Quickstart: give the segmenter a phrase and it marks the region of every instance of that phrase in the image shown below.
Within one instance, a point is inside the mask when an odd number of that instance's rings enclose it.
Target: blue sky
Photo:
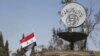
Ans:
[[[60,18],[58,14],[58,11],[60,11],[62,7],[61,6],[61,0],[41,0],[43,1],[39,0],[0,0],[0,31],[2,31],[4,39],[4,40],[8,40],[9,41],[9,45],[11,46],[9,46],[11,51],[16,51],[16,49],[20,48],[19,40],[21,39],[23,32],[26,35],[31,33],[34,32],[36,36],[38,46],[39,45],[48,45],[48,41],[50,41],[52,37],[52,28],[57,28],[61,26],[59,22]],[[78,0],[79,2],[80,3],[86,7],[90,6],[89,5],[89,2],[91,1],[83,0]],[[100,10],[100,7],[97,5],[100,5],[100,0],[94,7],[96,11],[99,10]],[[96,0],[95,1],[93,0],[93,5]],[[94,46],[93,48],[95,48]]]
[[[42,0],[44,1],[38,0],[10,0],[4,1],[6,0],[0,0],[0,31],[2,31],[4,39],[4,40],[8,40],[10,45],[9,48],[10,46],[10,50],[14,51],[18,48],[20,47],[19,41],[22,37],[23,32],[26,35],[31,33],[34,32],[36,36],[38,46],[39,45],[48,45],[48,40],[49,42],[52,37],[52,31],[51,31],[53,27],[60,27],[58,26],[59,24],[59,18],[58,14],[57,14],[60,9],[60,0],[56,1],[57,0],[53,1],[55,0]]]

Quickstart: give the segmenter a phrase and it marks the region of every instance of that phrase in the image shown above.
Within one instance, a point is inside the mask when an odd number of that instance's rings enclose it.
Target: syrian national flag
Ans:
[[[20,40],[20,43],[22,47],[23,48],[27,51],[33,47],[36,46],[36,39],[34,35],[34,33],[32,33],[28,35]]]

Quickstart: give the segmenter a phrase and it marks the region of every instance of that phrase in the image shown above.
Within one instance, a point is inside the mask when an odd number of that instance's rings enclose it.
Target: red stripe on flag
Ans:
[[[21,42],[19,43],[22,43],[34,37],[34,33],[32,33],[28,35],[19,41]]]

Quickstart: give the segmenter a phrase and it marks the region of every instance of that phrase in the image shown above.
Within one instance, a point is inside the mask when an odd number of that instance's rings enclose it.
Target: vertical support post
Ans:
[[[70,46],[71,50],[74,50],[74,42],[70,42]]]

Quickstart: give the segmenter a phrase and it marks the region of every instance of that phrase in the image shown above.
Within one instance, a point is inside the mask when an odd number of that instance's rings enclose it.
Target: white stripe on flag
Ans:
[[[33,42],[33,43],[24,48],[25,52],[32,48],[34,48],[36,46],[36,42]]]
[[[35,37],[30,39],[29,40],[22,43],[21,44],[22,48],[23,48],[33,43],[34,42],[36,42],[36,38]]]

